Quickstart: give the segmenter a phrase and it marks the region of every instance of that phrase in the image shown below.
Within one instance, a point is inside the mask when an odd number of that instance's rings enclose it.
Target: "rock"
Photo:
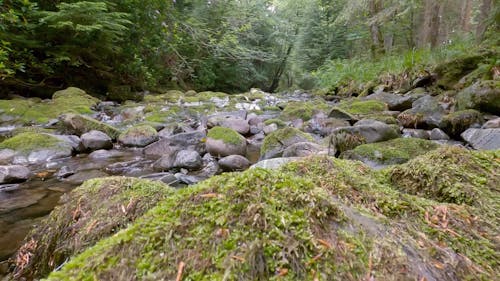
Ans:
[[[372,143],[384,141],[400,137],[399,129],[397,129],[397,126],[389,125],[379,121],[369,119],[365,119],[358,122],[352,127],[344,127],[335,129],[332,134],[337,134],[343,132],[361,136],[363,137],[366,143]]]
[[[440,126],[443,118],[443,116],[446,112],[440,104],[438,98],[427,95],[416,100],[413,104],[411,109],[405,111],[398,115],[397,119],[403,127],[408,128],[417,128],[430,129],[435,128]]]
[[[402,130],[403,137],[417,138],[422,139],[428,139],[430,138],[430,134],[428,131],[421,129],[408,129],[406,128]]]
[[[323,112],[327,112],[327,110],[331,107],[322,101],[314,101],[310,102],[288,102],[286,106],[280,115],[280,119],[287,121],[292,121],[297,119],[301,119],[303,121],[307,121],[311,119],[315,114]]]
[[[66,142],[59,139],[51,135],[43,133],[21,133],[0,143],[0,150],[5,149],[9,149],[5,152],[3,152],[3,157],[10,158],[9,162],[16,164],[39,163],[48,161],[54,159],[68,157],[72,155],[72,146]],[[15,155],[12,155],[12,151],[14,151]]]
[[[146,125],[139,125],[130,128],[125,131],[119,135],[118,140],[121,143],[126,146],[139,147],[144,147],[158,140],[159,136],[156,130],[152,126]]]
[[[193,150],[180,150],[176,155],[175,160],[173,163],[173,167],[171,168],[184,168],[190,170],[196,170],[202,167],[203,162],[201,157],[198,152],[197,152]]]
[[[437,66],[434,71],[437,75],[437,85],[447,89],[452,89],[459,80],[464,76],[470,72],[477,68],[478,64],[485,58],[481,55],[474,54],[469,56],[464,57],[460,57],[450,61],[447,61]]]
[[[389,110],[402,111],[409,109],[412,107],[412,103],[416,100],[416,98],[410,95],[401,96],[394,94],[383,92],[379,92],[381,93],[376,93],[369,96],[365,98],[368,100],[377,100],[383,102],[387,105]]]
[[[0,164],[6,164],[11,163],[12,159],[16,156],[17,152],[11,149],[1,149],[0,152]]]
[[[106,159],[118,157],[123,156],[123,154],[121,151],[115,150],[107,150],[101,149],[103,150],[98,150],[94,151],[87,156],[90,157],[88,158],[97,160],[98,159]]]
[[[346,120],[325,117],[323,116],[315,116],[309,121],[305,124],[304,132],[315,134],[322,136],[330,135],[336,128],[343,127],[347,127],[351,124]]]
[[[268,135],[272,133],[273,132],[277,131],[279,129],[277,124],[273,123],[265,126],[264,126],[262,131],[263,131],[265,135]]]
[[[68,143],[72,147],[74,151],[78,153],[80,152],[84,152],[86,149],[81,140],[78,136],[74,135],[59,135],[49,134],[52,136],[60,140]]]
[[[250,127],[247,121],[242,119],[228,118],[223,120],[222,120],[216,125],[219,126],[229,128],[243,135],[248,134],[250,130]]]
[[[88,132],[92,130],[96,130],[101,131],[105,133],[113,139],[115,139],[120,135],[120,131],[118,129],[89,117],[77,114],[67,113],[69,114],[62,115],[61,118],[63,129],[71,134],[81,135]]]
[[[389,165],[404,163],[417,156],[439,147],[440,146],[431,141],[414,138],[399,138],[383,142],[361,145],[352,150],[341,153],[341,158],[361,161],[374,168],[380,168]]]
[[[341,109],[337,108],[333,108],[328,115],[329,118],[344,120],[352,124],[358,121],[359,119]]]
[[[75,172],[74,170],[67,166],[64,166],[59,169],[59,171],[54,175],[59,178],[66,178],[74,174]]]
[[[482,129],[487,129],[500,128],[500,117],[497,117],[497,118],[487,121],[484,125],[483,123]]]
[[[300,142],[291,145],[284,150],[283,153],[283,157],[304,157],[312,155],[316,155],[321,153],[325,154],[327,151],[327,149],[315,143],[309,142]]]
[[[336,105],[336,107],[352,115],[360,116],[372,114],[376,114],[387,110],[388,108],[386,103],[381,101],[375,100],[359,100],[356,99],[352,100],[345,100]],[[337,118],[339,119],[346,119],[342,118]],[[329,116],[335,118],[334,116]]]
[[[461,134],[462,139],[463,139],[475,149],[492,150],[500,149],[500,129],[496,128],[492,129],[480,129],[472,128],[467,130]]]
[[[170,155],[184,149],[189,150],[193,150],[197,151],[201,155],[206,153],[206,147],[204,141],[206,137],[205,133],[201,131],[192,131],[194,132],[176,134],[162,139],[147,146],[144,150],[144,155],[151,157],[160,157],[164,155]]]
[[[445,132],[438,128],[434,128],[431,132],[430,135],[430,139],[433,140],[449,140],[450,138]]]
[[[455,98],[457,107],[458,110],[473,109],[479,110],[483,112],[488,112],[494,114],[500,113],[500,82],[492,80],[486,81],[482,80],[477,82],[469,87],[464,89],[457,94]]]
[[[247,116],[247,111],[245,110],[237,110],[239,111],[227,112],[222,112],[208,116],[207,119],[207,124],[209,127],[213,127],[217,126],[217,125],[220,120],[229,119],[227,118],[246,120]]]
[[[88,132],[81,135],[81,141],[84,147],[87,149],[92,151],[102,149],[110,149],[113,147],[112,140],[108,135],[100,131],[94,130],[92,130]]]
[[[262,160],[280,157],[282,156],[285,149],[290,146],[296,143],[303,142],[312,142],[313,138],[308,134],[294,128],[287,127],[276,131],[268,135],[264,140],[263,144],[261,148],[260,159]]]
[[[82,170],[84,171],[79,171],[68,177],[63,180],[65,181],[74,184],[81,184],[86,181],[92,179],[96,178],[100,178],[109,176],[108,174],[102,171],[98,170]]]
[[[207,150],[211,155],[221,157],[232,155],[245,155],[247,143],[245,138],[232,129],[221,127],[214,127],[208,131],[206,145]]]
[[[221,169],[226,172],[241,171],[245,170],[249,168],[251,164],[249,160],[246,158],[240,155],[232,155],[221,158],[218,162],[218,163]]]
[[[455,137],[459,137],[461,133],[471,127],[480,127],[485,122],[480,112],[473,110],[463,110],[461,111],[457,111],[444,116],[440,128],[444,131],[449,135]]]
[[[9,183],[13,183],[26,181],[29,178],[30,174],[30,170],[27,168],[23,166],[19,165],[13,165],[9,166],[0,166],[0,184]]]
[[[174,174],[167,172],[163,172],[161,173],[157,173],[140,176],[139,178],[143,179],[147,179],[155,181],[160,181],[170,186],[172,186],[178,183],[179,182],[177,178],[176,178]]]
[[[289,163],[295,161],[302,159],[301,157],[289,157],[285,158],[277,158],[262,160],[251,166],[250,168],[260,168],[272,170],[276,170]]]

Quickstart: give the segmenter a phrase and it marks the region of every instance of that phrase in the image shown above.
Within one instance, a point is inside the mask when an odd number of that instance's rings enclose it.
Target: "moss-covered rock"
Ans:
[[[397,138],[389,141],[375,143],[365,144],[358,146],[352,150],[344,152],[341,156],[342,158],[362,161],[372,166],[380,167],[381,166],[405,163],[411,159],[419,155],[424,154],[431,150],[436,149],[439,145],[431,141],[414,138]]]
[[[19,98],[11,100],[0,100],[0,114],[3,115],[10,116],[25,124],[42,124],[46,123],[50,120],[55,118],[64,113],[70,113],[89,114],[93,112],[92,109],[99,101],[99,100],[87,94],[81,89],[71,87],[64,90],[58,91],[54,93],[52,100],[47,101],[43,101],[39,99],[27,99]]]
[[[0,149],[11,149],[26,155],[33,151],[42,150],[68,150],[71,152],[72,147],[67,143],[51,135],[43,133],[29,132],[24,132],[26,133],[21,133],[11,138],[7,139],[0,143]]]
[[[348,101],[343,101],[338,104],[337,107],[345,111],[350,114],[357,115],[365,115],[379,113],[388,109],[387,104],[381,101],[375,100],[346,100]]]
[[[477,68],[480,62],[484,60],[487,56],[480,54],[473,54],[473,55],[456,58],[450,61],[445,62],[435,67],[434,71],[438,77],[437,85],[448,89],[452,89],[459,80],[463,77]]]
[[[480,81],[461,91],[455,97],[458,110],[470,109],[474,109],[494,114],[498,114],[500,111],[500,81],[489,80],[485,81]]]
[[[123,144],[127,146],[144,147],[150,144],[159,139],[158,133],[155,128],[149,125],[138,125],[127,129],[122,133],[118,137],[118,141]]]
[[[66,114],[62,116],[62,130],[68,133],[79,135],[86,133],[92,130],[102,131],[115,140],[119,136],[121,132],[116,128],[112,126],[98,121],[90,117],[78,114]]]
[[[273,132],[264,138],[263,144],[261,148],[261,160],[273,158],[280,157],[285,149],[291,145],[296,143],[303,142],[313,142],[312,136],[297,129],[288,127]]]
[[[217,126],[210,129],[207,134],[206,146],[209,153],[215,156],[223,156],[221,157],[232,155],[245,155],[247,143],[245,138],[237,132],[229,128]]]
[[[284,109],[280,115],[280,119],[287,121],[291,121],[296,119],[300,119],[304,121],[310,120],[314,114],[321,112],[327,112],[330,108],[326,103],[319,101],[314,101],[312,102],[289,102]]]
[[[442,122],[441,128],[448,134],[455,137],[459,137],[461,133],[468,129],[473,125],[482,125],[484,122],[484,120],[481,113],[475,110],[464,110],[460,111],[457,111],[444,116]]]
[[[51,271],[67,261],[68,258],[81,252],[103,238],[108,237],[125,227],[172,193],[172,189],[160,182],[120,177],[111,177],[90,180],[63,197],[62,204],[54,209],[51,214],[36,226],[27,237],[24,244],[18,252],[13,277],[18,280],[23,278],[36,279],[47,276]]]

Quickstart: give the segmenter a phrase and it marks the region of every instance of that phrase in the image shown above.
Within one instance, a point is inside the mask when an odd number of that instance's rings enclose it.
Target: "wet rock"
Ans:
[[[222,127],[215,127],[210,129],[207,135],[206,148],[209,153],[214,156],[222,157],[232,155],[245,155],[246,151],[247,142],[245,138],[235,131],[231,129]]]
[[[500,82],[491,80],[489,81],[479,81],[467,88],[461,91],[455,97],[458,110],[470,109],[474,109],[479,110],[483,112],[488,112],[494,114],[498,114],[500,111]]]
[[[157,173],[140,176],[141,179],[147,179],[155,181],[160,181],[170,186],[172,186],[179,182],[179,181],[175,176],[174,174],[167,172],[163,172],[161,173]]]
[[[322,136],[330,135],[336,128],[350,126],[350,123],[346,120],[324,117],[326,116],[315,116],[309,121],[305,124],[304,132],[315,134]]]
[[[285,149],[290,146],[296,143],[303,142],[312,142],[313,138],[308,134],[294,128],[286,128],[275,131],[266,137],[261,148],[261,160],[262,160],[280,157],[282,156]]]
[[[409,109],[412,107],[412,103],[416,100],[413,96],[409,95],[401,96],[394,94],[383,92],[379,92],[381,93],[376,93],[369,96],[365,98],[368,100],[376,100],[381,101],[387,104],[389,110],[402,111]]]
[[[332,134],[336,134],[344,132],[356,135],[362,136],[366,143],[372,143],[384,141],[400,137],[399,130],[396,126],[392,125],[388,125],[382,122],[374,120],[369,119],[365,119],[356,123],[354,126],[350,127],[336,128]]]
[[[90,157],[88,158],[97,160],[98,159],[105,159],[123,156],[123,153],[117,150],[107,150],[101,149],[103,150],[98,150],[94,151],[87,156]]]
[[[403,137],[407,137],[423,139],[428,139],[430,138],[430,134],[428,131],[421,129],[408,129],[404,128],[402,132]]]
[[[74,170],[67,166],[64,166],[60,168],[56,174],[56,177],[61,178],[66,178],[74,174],[75,172]]]
[[[26,181],[29,178],[30,174],[30,170],[27,168],[23,166],[19,165],[13,165],[9,166],[0,166],[0,184],[9,183],[13,183]]]
[[[92,151],[102,149],[110,149],[113,147],[112,140],[108,135],[100,131],[94,130],[92,130],[88,132],[81,135],[81,141],[84,147],[87,149]]]
[[[18,189],[14,190],[7,190],[7,192],[3,192],[6,190],[0,190],[0,199],[2,203],[0,206],[0,214],[4,214],[13,211],[13,210],[25,208],[34,205],[47,195],[47,190],[38,189],[34,190],[22,189]]]
[[[85,151],[85,148],[79,137],[75,135],[60,135],[50,134],[50,135],[67,143],[72,147],[75,152],[81,152]]]
[[[430,135],[430,139],[433,140],[449,140],[450,138],[445,132],[438,128],[434,128],[431,132]]]
[[[140,126],[135,126],[128,129],[126,131],[119,135],[118,140],[121,143],[126,146],[139,147],[144,147],[158,140],[159,138],[157,131],[151,126],[147,125],[138,125]]]
[[[96,178],[100,178],[109,176],[108,174],[102,171],[98,170],[83,170],[85,171],[80,171],[66,178],[65,177],[65,181],[73,184],[81,184],[86,181],[92,179]]]
[[[171,168],[184,168],[190,170],[196,170],[202,167],[203,162],[201,157],[198,152],[191,150],[180,150],[176,155],[175,160],[173,163],[173,167]]]
[[[240,155],[232,155],[219,159],[218,163],[221,169],[226,172],[241,171],[245,170],[250,167],[251,163],[248,159]]]
[[[15,151],[11,149],[1,149],[0,152],[0,164],[6,164],[11,162],[12,160],[16,155],[17,154],[16,151]]]
[[[500,117],[497,117],[497,118],[487,121],[484,125],[483,123],[482,129],[489,129],[500,128]]]
[[[301,157],[287,157],[285,158],[277,158],[262,160],[251,166],[250,168],[260,168],[274,170],[278,169],[287,164],[291,162],[296,161],[302,159]]]
[[[184,173],[176,173],[175,176],[177,180],[188,185],[193,185],[205,179],[196,176],[183,174]]]
[[[446,112],[440,104],[438,98],[427,95],[419,99],[414,102],[411,109],[405,111],[398,115],[398,120],[403,127],[408,128],[419,128],[430,129],[435,128],[440,126],[444,115]]]
[[[61,116],[62,125],[64,131],[81,136],[83,134],[88,132],[92,130],[96,130],[101,131],[105,133],[113,139],[115,139],[119,136],[120,132],[118,129],[89,117],[82,115],[76,114],[72,114],[68,113]]]
[[[312,155],[314,155],[322,153],[326,153],[326,148],[323,147],[315,143],[309,142],[300,142],[298,143],[292,144],[292,145],[286,148],[283,152],[283,157],[304,157]]]
[[[496,129],[480,129],[472,128],[467,130],[461,134],[462,139],[463,139],[474,148],[476,149],[493,150],[500,149],[500,129],[494,128]]]

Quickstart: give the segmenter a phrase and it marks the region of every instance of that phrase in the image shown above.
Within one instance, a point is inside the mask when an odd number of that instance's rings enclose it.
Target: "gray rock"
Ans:
[[[17,152],[13,150],[9,149],[3,149],[1,150],[0,151],[0,164],[7,164],[11,162],[12,162],[12,160],[17,154]]]
[[[81,152],[85,151],[86,148],[85,147],[81,141],[80,137],[79,137],[75,135],[61,135],[49,134],[52,136],[58,139],[67,143],[72,147],[75,152]]]
[[[312,155],[319,154],[323,152],[326,153],[326,149],[323,147],[315,143],[309,142],[300,142],[298,143],[292,144],[292,145],[286,148],[283,152],[283,157],[304,157]]]
[[[80,184],[89,179],[105,177],[109,176],[108,174],[102,171],[98,170],[83,170],[85,171],[80,171],[64,179],[64,181],[74,184]]]
[[[27,168],[23,166],[19,165],[12,165],[8,166],[0,166],[0,184],[7,183],[12,183],[25,181],[29,178],[30,174],[30,170]]]
[[[75,172],[74,170],[67,166],[64,166],[59,169],[60,170],[56,173],[56,177],[61,178],[66,178],[74,174]]]
[[[250,129],[250,127],[247,121],[242,119],[231,118],[227,118],[227,119],[220,120],[216,126],[227,127],[225,128],[230,128],[243,135],[245,135],[249,133]]]
[[[402,126],[406,128],[419,128],[430,129],[435,128],[440,126],[442,122],[444,114],[446,114],[446,111],[440,103],[438,98],[428,95],[418,99],[412,104],[412,108],[403,112],[398,115],[398,119]]]
[[[135,126],[128,129],[119,136],[118,139],[119,142],[126,146],[135,147],[144,147],[158,140],[159,138],[158,134],[155,128],[151,126],[147,125],[138,125],[140,126]]]
[[[430,135],[430,139],[433,140],[449,140],[450,138],[445,132],[438,128],[434,128],[431,132]]]
[[[500,128],[500,117],[487,121],[482,127],[483,129],[487,129]]]
[[[262,131],[263,131],[265,135],[267,135],[273,132],[278,130],[278,125],[274,123],[264,126]]]
[[[237,144],[227,143],[221,140],[217,140],[210,138],[208,138],[206,144],[207,150],[211,155],[216,156],[223,157],[231,155],[245,155],[247,146],[246,140],[243,139],[240,143]]]
[[[365,119],[356,123],[354,126],[350,127],[336,128],[332,134],[336,134],[344,132],[349,133],[354,135],[358,135],[362,136],[367,143],[372,143],[384,141],[400,137],[399,130],[394,126],[389,125],[379,121],[369,119]]]
[[[281,168],[282,166],[294,161],[296,161],[302,159],[301,157],[289,157],[285,158],[276,158],[259,161],[259,162],[251,166],[250,168],[260,168],[274,170]]]
[[[492,150],[500,149],[500,129],[496,128],[492,129],[481,129],[471,128],[462,133],[461,137],[475,149]]]
[[[180,150],[176,155],[175,160],[173,163],[173,168],[184,168],[190,170],[195,170],[201,168],[203,163],[202,159],[198,152],[191,150]]]
[[[248,159],[240,155],[231,155],[220,159],[218,162],[219,165],[222,170],[228,172],[237,171],[241,171],[245,170],[250,167],[251,163]]]
[[[90,157],[88,158],[97,160],[98,159],[105,159],[119,157],[124,155],[124,153],[120,151],[116,150],[107,150],[101,149],[103,150],[98,150],[94,151],[87,156]]]
[[[87,149],[92,151],[102,149],[110,149],[113,147],[112,140],[108,135],[103,132],[95,130],[92,130],[92,131],[85,133],[81,135],[81,141],[84,147]]]
[[[145,147],[144,152],[145,155],[151,157],[160,157],[164,155],[170,155],[175,153],[181,150],[195,150],[201,155],[206,153],[206,147],[204,142],[203,142],[206,137],[206,133],[199,131],[195,131],[193,132],[176,134],[160,140],[149,145]]]
[[[492,80],[488,81],[481,80],[477,82],[469,87],[459,92],[455,97],[458,110],[470,109],[474,109],[494,114],[498,114],[500,111],[500,82]]]
[[[412,107],[412,103],[416,100],[416,97],[410,95],[402,96],[384,92],[380,92],[368,96],[366,99],[371,100],[376,100],[381,101],[387,104],[389,110],[402,111],[409,109]]]
[[[408,129],[406,128],[402,130],[403,137],[409,137],[423,139],[429,139],[430,137],[430,135],[428,131],[421,129]]]
[[[57,159],[69,157],[73,154],[71,148],[65,149],[67,148],[62,148],[58,150],[50,149],[39,150],[31,152],[26,159],[27,159],[28,163],[32,164],[36,164],[45,162]]]
[[[167,172],[163,172],[161,173],[157,173],[140,176],[140,178],[153,180],[156,181],[160,181],[167,184],[168,185],[174,185],[178,183],[179,181],[175,176],[174,174]]]
[[[331,134],[336,128],[342,127],[346,127],[351,126],[349,122],[345,120],[325,117],[316,116],[309,120],[306,124],[304,128],[304,132],[315,134],[322,136],[326,136]]]
[[[347,121],[351,124],[352,124],[357,121],[358,121],[358,119],[352,115],[342,110],[337,108],[333,108],[328,115],[328,117],[338,119]]]

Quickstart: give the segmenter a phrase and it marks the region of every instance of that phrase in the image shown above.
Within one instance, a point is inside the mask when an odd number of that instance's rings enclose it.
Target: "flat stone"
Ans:
[[[492,150],[500,149],[500,129],[495,128],[493,129],[481,129],[471,128],[462,133],[461,137],[475,149]]]

